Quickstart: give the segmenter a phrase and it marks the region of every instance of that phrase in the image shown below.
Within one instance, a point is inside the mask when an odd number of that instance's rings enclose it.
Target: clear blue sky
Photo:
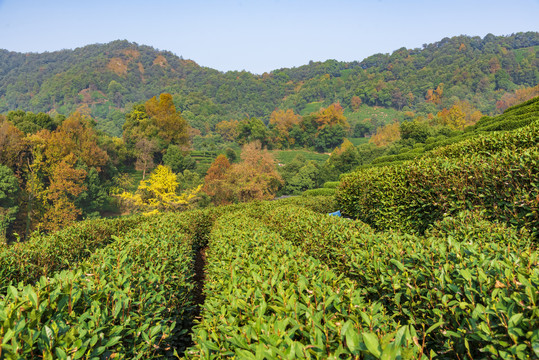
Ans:
[[[158,0],[152,1],[126,0],[0,0],[0,48],[20,52],[40,52],[74,48],[95,43],[105,43],[119,38],[169,51],[199,64],[223,71],[230,70],[247,70],[258,74],[284,67],[297,67],[313,61],[332,59],[343,61],[361,60],[375,53],[389,53],[401,47],[413,48],[456,35],[484,36],[489,33],[496,35],[506,35],[521,31],[539,31],[539,0],[456,0],[452,1],[422,0],[334,0],[330,1],[308,0],[270,0],[264,1],[248,0]]]

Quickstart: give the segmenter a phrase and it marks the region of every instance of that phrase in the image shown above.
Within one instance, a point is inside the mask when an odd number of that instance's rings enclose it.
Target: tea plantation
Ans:
[[[334,196],[307,196],[159,215],[83,222],[57,233],[36,237],[27,242],[0,248],[0,359],[142,359],[165,358],[208,359],[227,358],[250,359],[351,359],[539,359],[539,157],[539,122],[525,120],[519,127],[508,126],[435,149],[414,160],[387,166],[362,169],[342,177]],[[326,215],[339,209],[347,218]],[[494,120],[484,126],[496,127]]]

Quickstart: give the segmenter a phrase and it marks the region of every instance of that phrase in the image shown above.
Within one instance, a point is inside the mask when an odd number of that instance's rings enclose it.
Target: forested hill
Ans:
[[[132,105],[164,92],[173,94],[175,104],[192,126],[201,130],[213,127],[219,121],[255,116],[267,120],[273,110],[291,108],[300,114],[310,103],[319,102],[322,107],[338,101],[345,108],[352,107],[352,98],[360,99],[362,104],[428,113],[450,106],[457,100],[465,100],[486,114],[494,114],[497,101],[508,91],[539,84],[539,32],[527,32],[504,36],[488,35],[483,38],[463,36],[445,38],[438,42],[414,49],[401,48],[390,54],[376,54],[361,61],[343,62],[332,60],[311,63],[297,68],[281,69],[259,75],[243,71],[222,72],[201,66],[190,60],[185,60],[169,52],[125,41],[91,45],[80,48],[40,54],[34,53],[23,54],[0,50],[0,113],[18,109],[36,112],[58,112],[66,115],[76,110],[88,112],[99,121],[102,129],[112,133],[118,132],[124,120],[124,112]]]

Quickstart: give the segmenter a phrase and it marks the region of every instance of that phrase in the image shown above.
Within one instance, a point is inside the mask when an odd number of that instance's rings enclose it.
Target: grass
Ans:
[[[286,164],[290,163],[297,155],[303,155],[306,160],[313,160],[320,163],[325,162],[329,158],[328,154],[319,153],[306,150],[274,150],[269,152],[276,158],[279,163]]]
[[[303,110],[301,110],[300,115],[305,116],[310,114],[314,112],[318,112],[323,105],[323,102],[312,102],[308,104],[307,104]]]
[[[370,138],[365,137],[361,137],[359,138],[348,138],[349,141],[355,146],[357,146],[368,143],[369,139]]]
[[[385,124],[391,123],[396,119],[401,121],[403,117],[403,112],[397,110],[392,108],[374,107],[365,105],[361,105],[357,112],[352,112],[348,110],[345,111],[345,115],[349,123],[353,125],[357,123],[362,122],[366,119],[376,119]]]

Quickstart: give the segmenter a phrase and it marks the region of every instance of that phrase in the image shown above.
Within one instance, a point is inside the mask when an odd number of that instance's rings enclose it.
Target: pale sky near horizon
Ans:
[[[361,60],[376,53],[389,53],[402,47],[415,48],[452,36],[465,35],[483,37],[487,34],[506,35],[523,31],[539,31],[539,0],[456,0],[452,1],[420,0],[335,0],[331,1],[313,0],[207,0],[189,1],[158,0],[152,1],[128,0],[0,0],[0,49],[21,52],[42,52],[81,47],[85,45],[123,39],[174,53],[202,65],[223,71],[232,70],[245,70],[259,74],[285,67],[297,67],[315,61],[334,59],[341,61]]]

